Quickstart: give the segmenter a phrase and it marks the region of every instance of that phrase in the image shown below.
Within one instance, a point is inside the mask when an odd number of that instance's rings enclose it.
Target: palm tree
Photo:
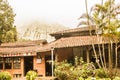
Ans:
[[[118,16],[120,13],[120,5],[115,5],[115,0],[108,0],[104,3],[103,4],[103,0],[101,0],[101,4],[97,4],[93,7],[92,7],[90,12],[88,15],[87,4],[87,0],[85,0],[86,9],[86,13],[82,14],[82,15],[79,19],[83,18],[82,19],[86,18],[88,20],[86,21],[81,21],[78,26],[83,25],[88,25],[90,28],[90,30],[93,24],[96,28],[96,36],[97,36],[101,35],[109,38],[109,40],[110,44],[108,44],[109,62],[109,70],[111,70],[113,66],[112,65],[112,61],[113,47],[113,43],[115,43],[116,45],[115,51],[116,55],[116,66],[117,68],[117,43],[120,41],[118,41],[120,34],[117,30],[118,30],[119,27],[120,29],[120,19],[119,21]],[[102,44],[102,51],[101,51],[100,47],[101,47],[98,43],[99,53],[101,57],[100,60],[101,58],[101,62],[105,62],[104,63],[104,64],[102,63],[102,67],[105,67],[106,69],[106,64],[104,48],[104,44]],[[103,54],[103,61],[102,61],[102,56]],[[90,31],[90,35],[92,35],[91,33]],[[102,52],[103,52],[102,55],[101,52]],[[97,57],[96,58],[97,60]]]
[[[87,14],[83,14],[82,17],[86,17],[87,18],[87,22],[86,21],[85,24],[87,23],[88,26],[89,26],[89,30],[90,36],[92,36],[92,32],[91,31],[92,27],[90,23],[90,17],[88,13],[87,2],[87,0],[85,0],[86,13]],[[96,59],[96,63],[98,64],[99,68],[101,68],[101,66],[99,62],[98,61],[97,53],[96,52],[94,43],[93,45],[93,40],[92,42],[92,46],[94,54]],[[84,21],[82,22],[84,23]],[[80,24],[79,23],[79,25],[80,25]]]

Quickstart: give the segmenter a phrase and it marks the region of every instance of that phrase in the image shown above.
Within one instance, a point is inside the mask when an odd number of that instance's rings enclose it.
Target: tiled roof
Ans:
[[[32,52],[36,52],[38,48],[42,47],[40,46],[29,46],[27,47],[0,47],[0,53],[19,53]]]
[[[77,32],[88,31],[89,29],[89,27],[80,27],[72,29],[71,29],[60,31],[49,34],[52,36],[60,34],[69,33]],[[95,27],[92,27],[92,30],[95,30]]]
[[[17,42],[4,43],[0,45],[0,46],[9,47],[21,47],[30,46],[41,45],[45,43],[47,43],[47,41],[45,40],[36,40],[32,41],[29,41]]]
[[[37,40],[35,41],[29,41],[25,42],[27,41],[23,42],[19,42],[9,43],[4,43],[0,45],[0,53],[18,53],[31,52],[36,52],[38,48],[39,48],[44,45],[41,44],[45,42],[45,40]]]
[[[46,50],[50,50],[52,47],[55,48],[60,48],[71,47],[84,46],[88,45],[92,45],[93,44],[91,43],[96,44],[108,43],[108,39],[107,41],[105,38],[94,36],[79,36],[75,37],[70,37],[62,38],[50,43],[49,44],[44,46],[45,47],[39,48],[40,53],[41,52],[42,52]]]
[[[61,48],[74,47],[83,46],[92,45],[92,43],[95,44],[109,43],[109,42],[108,38],[106,38],[99,36],[100,37],[94,36],[74,36],[76,37],[71,37],[61,38],[48,44],[44,45],[29,46],[17,47],[4,47],[0,46],[0,53],[17,53],[32,52],[44,52],[52,50],[50,49],[53,48]]]

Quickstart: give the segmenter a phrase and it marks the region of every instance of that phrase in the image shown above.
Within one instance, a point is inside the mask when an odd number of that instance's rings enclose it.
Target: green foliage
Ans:
[[[112,80],[109,78],[102,78],[105,80]],[[102,79],[97,79],[100,80]]]
[[[70,72],[70,70],[72,66],[71,64],[67,63],[67,61],[62,61],[64,62],[59,62],[57,63],[56,61],[55,68],[55,74],[57,78],[58,76],[58,79],[63,80],[67,80],[68,78],[68,76]]]
[[[57,78],[58,76],[58,79],[63,80],[78,80],[76,79],[82,80],[82,77],[84,79],[90,76],[94,76],[95,73],[94,72],[95,68],[93,64],[91,63],[84,63],[84,62],[80,57],[80,59],[77,57],[75,57],[75,63],[74,61],[75,65],[72,65],[72,64],[65,61],[61,62],[57,62],[55,65],[55,74]]]
[[[3,35],[4,37],[2,40],[2,42],[13,42],[17,41],[17,34],[16,27],[12,28],[11,30],[7,31],[5,35]]]
[[[10,73],[5,71],[6,72],[0,72],[0,80],[12,80],[12,77]]]
[[[10,5],[8,4],[7,0],[0,0],[0,42],[11,42],[16,41],[16,37],[17,39],[16,35],[17,35],[16,28],[14,25],[13,27],[14,21],[15,14],[14,14],[12,9]]]
[[[92,7],[90,12],[88,14],[87,7],[86,8],[86,13],[85,13],[78,19],[83,19],[81,20],[87,19],[85,23],[85,21],[80,22],[79,26],[82,25],[86,25],[90,27],[91,29],[91,27],[95,27],[95,35],[99,36],[103,36],[104,37],[105,35],[105,40],[108,41],[108,45],[109,43],[112,47],[111,50],[108,46],[108,49],[111,51],[107,53],[111,55],[113,55],[112,51],[116,50],[114,49],[119,46],[116,44],[118,44],[120,40],[120,30],[119,32],[120,26],[120,18],[119,20],[120,12],[120,6],[118,3],[116,6],[115,1],[116,0],[108,0],[104,1],[102,0],[102,4],[96,4]],[[103,64],[99,67],[105,68],[103,69],[105,70],[107,74],[107,71],[110,77],[111,75],[111,78],[116,75],[112,70],[113,70],[112,68],[114,67],[113,64],[112,62],[111,64],[113,56],[109,56],[108,59],[109,57],[108,63],[109,61],[108,68],[106,68],[106,60],[108,60],[104,58],[106,58],[105,55],[103,55],[104,59],[102,59],[102,57],[101,53],[105,54],[103,53],[106,51],[99,51],[99,54],[101,58],[101,61],[96,64]],[[115,60],[116,65],[115,65],[117,68],[117,58]],[[94,50],[95,50],[94,47],[96,47],[95,44],[91,44],[94,46],[93,49]],[[116,47],[115,47],[113,47],[113,43],[115,43]],[[85,0],[86,2],[86,7],[87,5],[87,0]],[[117,51],[117,50],[115,52],[117,57]],[[91,35],[91,31],[90,29],[90,33]],[[100,46],[98,43],[98,47]],[[94,53],[96,54],[95,51]],[[107,70],[104,69],[109,69]],[[103,42],[102,44],[104,44]],[[97,57],[96,58],[97,60]]]
[[[96,69],[95,72],[96,73],[95,76],[101,78],[107,78],[108,76],[103,69]]]
[[[26,79],[29,80],[35,80],[35,79],[37,76],[37,72],[30,70],[32,71],[28,71],[26,75]]]
[[[78,80],[84,80],[84,78],[80,77],[79,76]]]
[[[89,76],[94,76],[95,73],[94,72],[95,68],[93,64],[91,63],[88,63],[84,64],[81,70],[82,71],[81,76],[81,77],[86,78]]]
[[[82,73],[80,67],[73,67],[75,66],[71,67],[71,68],[70,72],[68,76],[68,80],[76,80],[80,78]]]
[[[115,2],[115,0],[107,0],[102,4],[95,4],[91,9],[90,13],[88,14],[89,18],[85,15],[87,15],[87,13],[85,13],[79,18],[81,19],[85,18],[88,19],[89,23],[89,25],[86,21],[86,24],[85,23],[85,21],[81,21],[80,24],[81,25],[87,25],[90,26],[95,25],[96,27],[96,34],[98,34],[98,32],[102,32],[101,34],[107,35],[109,37],[114,37],[112,38],[116,37],[120,37],[120,32],[116,31],[120,28],[120,21],[118,16],[120,15],[120,10],[119,12],[120,8],[120,5],[116,5]]]
[[[89,77],[86,79],[84,80],[112,80],[109,78],[103,78],[93,77]]]
[[[75,57],[75,61],[76,61],[78,62],[73,62],[77,64],[73,65],[72,64],[67,62],[67,61],[60,62],[56,62],[55,65],[56,66],[55,69],[55,74],[58,79],[59,80],[111,80],[109,77],[109,75],[105,73],[106,72],[102,69],[95,69],[95,66],[91,63],[85,63],[80,57],[80,61],[78,57]],[[120,77],[116,77],[112,80],[120,80]],[[79,64],[82,62],[84,64]]]
[[[99,80],[94,77],[89,77],[86,79],[84,80]]]
[[[112,80],[120,80],[120,77],[116,77]]]

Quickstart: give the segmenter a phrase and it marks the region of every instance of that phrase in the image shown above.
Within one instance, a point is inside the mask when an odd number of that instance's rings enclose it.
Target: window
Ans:
[[[5,58],[5,69],[12,69],[12,58]]]
[[[17,57],[13,58],[13,68],[16,69],[20,69],[21,67],[21,58],[20,57]]]
[[[1,59],[0,57],[0,69],[3,69],[3,62],[4,62],[2,57]]]
[[[5,69],[12,69],[12,63],[5,63]]]

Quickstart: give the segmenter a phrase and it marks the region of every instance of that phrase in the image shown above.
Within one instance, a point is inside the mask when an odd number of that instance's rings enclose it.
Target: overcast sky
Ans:
[[[13,9],[15,14],[16,14],[15,21],[15,23],[18,27],[21,23],[22,24],[29,21],[37,19],[42,20],[49,22],[56,22],[65,26],[70,27],[76,27],[78,23],[78,18],[81,14],[85,12],[85,0],[8,0]],[[96,3],[100,3],[101,0],[88,0],[88,7],[90,8],[92,5]]]

